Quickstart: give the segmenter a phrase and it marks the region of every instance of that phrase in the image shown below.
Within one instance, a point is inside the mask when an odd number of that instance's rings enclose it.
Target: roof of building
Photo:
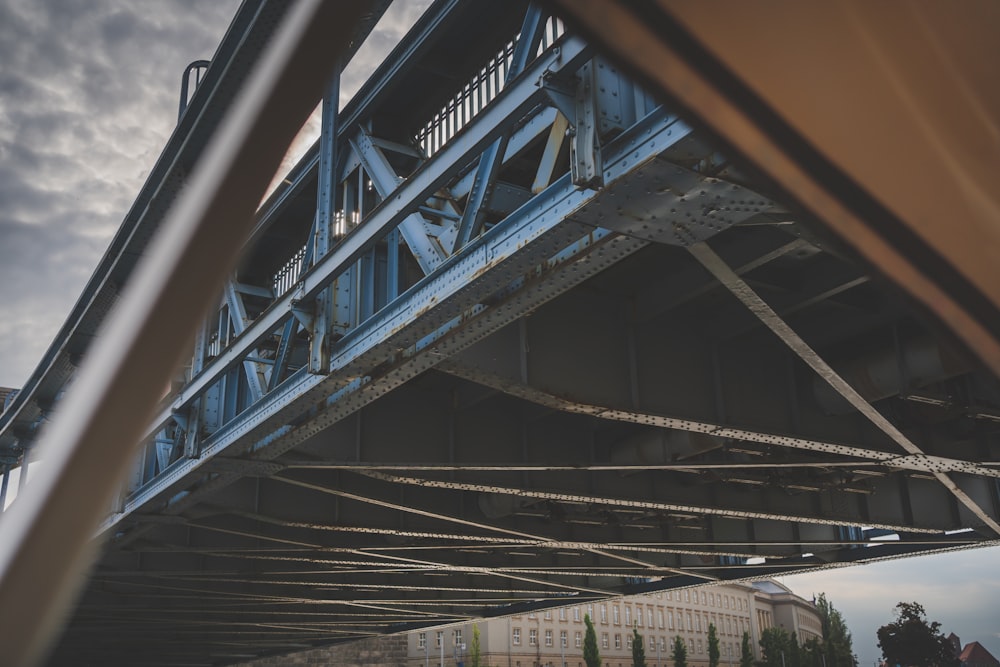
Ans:
[[[970,663],[979,665],[984,664],[1000,664],[1000,662],[983,646],[977,641],[973,641],[965,646],[958,658],[964,663]]]
[[[774,580],[763,580],[763,581],[752,582],[752,586],[759,591],[772,595],[779,594],[794,594],[791,590],[782,584]]]

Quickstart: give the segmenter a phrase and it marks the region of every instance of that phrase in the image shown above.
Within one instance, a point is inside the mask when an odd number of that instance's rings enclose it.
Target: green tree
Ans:
[[[787,632],[781,628],[772,627],[766,629],[761,632],[761,637],[759,641],[762,651],[762,660],[759,664],[766,667],[784,667],[783,663],[786,658],[788,651],[789,637]]]
[[[823,635],[823,653],[826,658],[826,667],[856,667],[857,659],[853,651],[852,638],[842,614],[826,599],[825,593],[821,593],[816,600],[816,607],[820,617]]]
[[[878,644],[888,665],[904,665],[910,667],[957,667],[959,663],[951,645],[940,631],[940,623],[935,622],[928,623],[925,617],[925,609],[916,602],[901,602],[896,605],[895,621],[877,629]]]
[[[633,628],[632,656],[633,662],[633,667],[646,667],[645,651],[643,641],[643,636],[638,632],[636,628]]]
[[[720,656],[721,655],[718,636],[717,635],[715,624],[710,624],[709,626],[707,639],[708,647],[709,667],[718,667]]]
[[[801,667],[824,667],[824,661],[825,649],[823,643],[816,638],[811,638],[802,645],[800,652],[800,663]]]
[[[470,652],[470,667],[480,667],[481,654],[480,635],[478,624],[473,624],[473,631]]]
[[[676,636],[672,648],[672,656],[674,667],[687,667],[687,651],[683,640],[680,636]]]
[[[593,624],[588,613],[584,615],[584,620],[586,627],[586,631],[584,640],[583,655],[584,660],[588,667],[601,667],[601,658],[598,650],[596,634]]]
[[[740,667],[753,667],[754,663],[754,658],[749,633],[745,631],[742,638],[740,663]]]
[[[801,658],[801,650],[796,633],[794,631],[789,634],[788,653],[785,667],[802,667]]]

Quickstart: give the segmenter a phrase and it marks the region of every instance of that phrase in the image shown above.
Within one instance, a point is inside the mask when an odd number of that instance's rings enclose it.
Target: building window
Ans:
[[[560,647],[567,647],[568,643],[567,638],[568,638],[567,631],[563,630],[564,631],[560,631]]]
[[[582,636],[580,632],[576,632],[575,635],[575,645],[577,648],[581,647],[582,643]]]
[[[553,635],[552,630],[545,630],[545,645],[551,647],[553,644]]]
[[[731,619],[727,617],[726,620],[726,628],[727,634],[732,634],[732,630]]]
[[[668,628],[671,630],[675,629],[674,628],[674,614],[672,610],[671,610],[669,611],[668,612]]]
[[[521,628],[512,628],[512,643],[519,646],[521,643]]]
[[[648,642],[650,652],[651,651],[655,650],[656,646],[656,641],[654,637],[650,636]]]
[[[439,648],[443,645],[443,631],[437,631],[436,636],[436,647]]]
[[[715,606],[715,595],[713,594],[709,594],[708,598],[709,602],[709,605],[713,607]]]
[[[551,615],[551,610],[545,610],[544,614],[544,618],[547,620],[551,620],[552,616]]]
[[[726,609],[730,609],[730,600],[728,595],[724,599],[724,605]]]
[[[694,618],[695,622],[695,629],[697,632],[701,632],[701,619],[700,615],[696,614],[695,614]]]
[[[624,618],[626,627],[631,627],[632,623],[631,622],[631,608],[628,606],[624,606]]]
[[[537,629],[531,628],[529,631],[529,646],[536,646],[538,638],[537,637]]]
[[[600,620],[602,624],[607,624],[607,606],[603,603],[600,608]]]
[[[609,648],[609,637],[608,633],[603,633],[602,636],[602,648],[607,649]]]
[[[573,609],[574,621],[576,622],[580,622],[580,608],[578,607],[574,607]]]
[[[630,650],[632,649],[633,637],[633,635],[629,634],[630,635],[626,635],[626,648]]]
[[[716,606],[720,607],[721,609],[722,605],[722,598],[721,594],[716,594]]]
[[[536,617],[536,613],[534,612],[529,612],[528,617],[530,619],[535,619]]]
[[[701,594],[701,601],[702,605],[706,605],[707,603],[706,598],[706,594],[707,593],[703,592]]]
[[[461,646],[463,642],[462,631],[461,629],[456,629],[453,636],[454,642],[454,646]]]
[[[559,609],[559,620],[561,621],[565,621],[566,619],[566,611],[565,607],[563,607]]]
[[[692,616],[690,612],[689,611],[686,615],[687,625],[687,630],[692,632],[693,628]]]
[[[690,592],[689,590],[685,590],[684,592],[685,596],[685,600],[686,602],[690,602]]]
[[[427,649],[427,643],[426,632],[420,632],[418,636],[418,648],[423,649]]]
[[[592,620],[595,618],[593,604],[589,604],[587,610],[587,612]]]
[[[660,629],[664,629],[664,615],[662,609],[657,609],[657,616],[658,626]]]
[[[642,607],[637,607],[636,612],[636,625],[639,627],[643,627],[643,612]]]
[[[697,653],[700,654],[702,653],[703,644],[701,639],[697,640]]]
[[[615,634],[615,648],[617,649],[621,649],[621,635],[619,634]]]
[[[619,606],[612,606],[612,612],[613,622],[616,626],[620,624]]]
[[[666,595],[666,599],[668,600],[672,600],[672,591],[667,591]]]

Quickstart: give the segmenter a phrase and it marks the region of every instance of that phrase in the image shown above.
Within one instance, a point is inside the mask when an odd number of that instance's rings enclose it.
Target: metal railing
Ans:
[[[505,86],[509,66],[512,61],[517,37],[508,42],[419,130],[414,138],[426,157],[431,157],[478,115],[480,111],[501,93]],[[544,32],[536,57],[552,46],[566,31],[562,21],[554,17],[548,17]]]

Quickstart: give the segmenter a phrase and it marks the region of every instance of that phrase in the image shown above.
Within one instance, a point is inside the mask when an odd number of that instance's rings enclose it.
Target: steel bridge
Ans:
[[[1000,536],[1000,385],[942,324],[880,276],[852,245],[787,196],[782,184],[732,159],[642,86],[543,8],[521,1],[437,0],[346,106],[338,110],[339,74],[325,87],[321,138],[256,211],[250,236],[223,239],[240,257],[149,425],[123,488],[103,516],[101,552],[50,658],[51,664],[215,665],[422,627],[652,590],[696,586],[991,544]],[[43,361],[0,419],[0,448],[9,466],[33,458],[35,442],[160,228],[285,16],[288,2],[257,0],[244,3],[119,232]],[[337,68],[345,65],[388,4],[379,2],[360,19]]]

